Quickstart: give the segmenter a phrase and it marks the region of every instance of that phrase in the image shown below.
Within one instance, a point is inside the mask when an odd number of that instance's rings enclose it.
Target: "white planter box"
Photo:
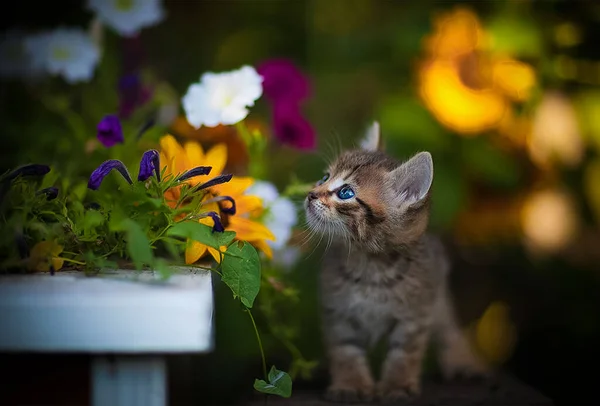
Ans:
[[[92,367],[92,405],[134,406],[138,405],[157,406],[167,404],[165,355],[174,353],[209,352],[213,344],[213,299],[210,272],[180,269],[167,281],[160,281],[154,272],[114,271],[95,277],[87,277],[81,272],[57,272],[55,276],[45,274],[0,276],[0,352],[86,353],[95,355]]]

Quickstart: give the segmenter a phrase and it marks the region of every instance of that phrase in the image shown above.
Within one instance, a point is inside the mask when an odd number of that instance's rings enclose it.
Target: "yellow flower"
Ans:
[[[531,66],[503,55],[493,53],[486,33],[476,15],[468,9],[458,8],[453,11],[442,15],[435,20],[433,34],[424,41],[426,56],[419,67],[419,93],[426,106],[441,123],[455,131],[464,135],[473,135],[488,130],[500,128],[507,123],[506,115],[511,113],[511,102],[522,102],[528,100],[536,81],[535,72]]]
[[[207,211],[214,211],[220,214],[223,225],[227,231],[234,231],[238,240],[247,241],[271,258],[271,251],[265,240],[274,240],[274,236],[268,228],[255,220],[261,213],[263,209],[261,200],[256,196],[245,195],[244,193],[255,181],[249,177],[233,177],[229,182],[210,187],[204,199],[207,203],[202,207]],[[221,174],[227,161],[227,147],[223,144],[218,144],[205,152],[199,143],[190,140],[182,146],[169,134],[160,139],[161,155],[161,165],[166,167],[165,176],[171,175],[175,176],[197,166],[212,166],[210,177],[196,177],[185,181],[191,186],[195,186]],[[220,261],[221,256],[220,252],[197,241],[188,241],[185,253],[186,264],[194,263],[209,252],[216,261]],[[235,201],[236,209],[236,215],[229,215],[221,212],[218,203],[207,201],[217,196],[229,196]],[[180,187],[170,188],[165,193],[166,200],[171,207],[175,206],[180,196]],[[209,216],[198,221],[212,227],[215,223]]]
[[[60,270],[63,266],[65,260],[58,255],[63,251],[63,247],[54,241],[41,241],[31,248],[29,262],[30,260],[30,269],[37,271],[44,272],[50,271],[50,265],[56,271]]]

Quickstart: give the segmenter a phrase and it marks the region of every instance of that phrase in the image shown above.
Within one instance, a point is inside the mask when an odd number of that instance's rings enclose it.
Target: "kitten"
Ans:
[[[429,192],[433,178],[433,161],[428,151],[419,153],[404,163],[399,163],[382,151],[378,123],[373,123],[359,149],[344,152],[331,165],[328,172],[308,194],[304,203],[309,229],[327,235],[333,243],[325,255],[321,276],[321,299],[324,336],[332,381],[325,396],[328,400],[342,402],[367,401],[377,397],[386,402],[419,394],[422,363],[430,335],[438,342],[440,370],[447,379],[460,374],[486,375],[486,368],[473,355],[456,322],[449,295],[447,277],[449,266],[441,242],[426,232],[429,213]],[[381,380],[375,385],[365,352],[383,336],[388,338],[388,351],[382,367]]]

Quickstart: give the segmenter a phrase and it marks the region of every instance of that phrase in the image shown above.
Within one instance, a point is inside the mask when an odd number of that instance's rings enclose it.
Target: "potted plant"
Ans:
[[[105,114],[115,102],[99,103],[86,115],[75,106],[73,93],[84,99],[108,93],[106,84],[116,80],[107,75],[109,61],[98,67],[97,80],[74,90],[43,92],[30,88],[46,108],[62,116],[72,132],[52,164],[26,164],[5,172],[0,178],[0,208],[2,216],[0,296],[0,339],[0,351],[84,352],[98,354],[93,366],[94,404],[103,404],[127,387],[126,396],[147,391],[149,398],[135,400],[144,404],[164,404],[166,397],[164,353],[210,351],[212,344],[212,277],[225,283],[251,319],[262,355],[263,379],[257,379],[253,386],[260,392],[287,397],[291,395],[292,377],[274,366],[268,368],[252,309],[261,288],[268,287],[266,294],[294,296],[293,290],[278,285],[276,268],[267,260],[285,247],[296,220],[296,211],[288,196],[305,191],[304,186],[293,183],[281,197],[271,183],[257,180],[266,176],[266,136],[245,121],[249,109],[264,93],[271,105],[274,132],[279,140],[305,150],[314,147],[314,133],[300,112],[300,102],[308,96],[308,83],[291,63],[275,59],[255,68],[248,66],[229,72],[204,74],[199,83],[192,84],[182,99],[187,127],[227,128],[234,132],[250,157],[243,178],[224,171],[228,147],[221,142],[206,150],[200,142],[183,143],[166,133],[160,118],[171,108],[174,96],[171,87],[146,75],[125,74],[119,81],[121,92],[119,114]],[[308,371],[315,365],[304,359],[288,335],[275,328],[270,331],[293,351],[292,376]],[[93,49],[101,42],[94,36],[99,27],[96,19],[89,34],[76,31],[45,34],[50,37],[78,36]],[[75,77],[66,65],[60,73],[67,82],[87,81],[92,77]],[[153,83],[157,98],[148,98],[142,81]],[[89,137],[90,120],[99,116],[95,140]],[[99,58],[96,52],[82,53],[93,69]],[[106,358],[104,354],[138,353],[136,357]],[[214,105],[213,98],[225,89],[231,93]],[[264,318],[272,317],[273,310],[263,305]],[[121,371],[118,377],[110,373],[111,368]],[[43,309],[54,308],[50,317]],[[32,156],[44,157],[38,149]],[[39,42],[52,47],[51,40]],[[27,38],[32,44],[41,38]]]

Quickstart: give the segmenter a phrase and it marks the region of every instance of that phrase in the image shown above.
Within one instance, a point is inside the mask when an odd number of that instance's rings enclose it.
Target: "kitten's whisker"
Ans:
[[[319,246],[322,241],[324,234],[325,233],[321,232],[321,236],[318,242],[315,246],[311,252],[306,258],[309,258],[316,250]],[[323,230],[318,230],[321,231]]]

